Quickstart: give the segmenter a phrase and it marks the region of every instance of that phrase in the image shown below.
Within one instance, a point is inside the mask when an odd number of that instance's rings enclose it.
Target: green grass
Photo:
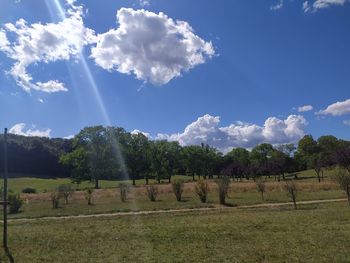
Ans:
[[[35,188],[39,192],[49,192],[55,190],[59,185],[66,184],[70,184],[74,189],[78,186],[76,184],[72,184],[70,178],[49,178],[51,179],[43,178],[39,178],[22,175],[19,178],[17,174],[15,178],[9,178],[8,183],[9,190],[16,193],[21,193],[23,189],[28,187]],[[118,186],[121,181],[105,180],[100,180],[99,184],[102,189],[107,188],[114,188]],[[79,189],[82,189],[94,187],[94,183],[86,181],[79,185]],[[136,186],[145,185],[145,179],[140,179],[136,181]],[[192,180],[192,177],[184,176],[175,176],[172,178],[182,178],[188,181]],[[132,184],[132,180],[126,180],[122,182]],[[155,183],[155,180],[149,180],[149,183]],[[2,185],[3,180],[0,180],[0,185]],[[163,180],[162,182],[167,182],[167,180]]]
[[[110,218],[71,219],[55,221],[40,220],[33,222],[12,222],[9,226],[9,248],[16,262],[199,262],[350,262],[350,210],[345,202],[322,205],[302,206],[300,210],[295,211],[288,208],[270,210],[266,209],[251,210],[233,209],[220,211],[176,213],[172,214],[158,214],[138,216],[127,216]],[[7,262],[4,253],[0,251],[0,261]]]

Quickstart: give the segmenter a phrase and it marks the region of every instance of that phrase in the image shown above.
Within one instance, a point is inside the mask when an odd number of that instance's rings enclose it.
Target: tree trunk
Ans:
[[[150,184],[149,183],[149,178],[148,177],[144,178],[146,179],[146,185]]]
[[[192,180],[195,181],[195,176],[196,175],[192,174]]]
[[[171,176],[169,176],[168,179],[168,183],[171,183]]]
[[[133,183],[134,187],[136,184],[134,176],[132,177]]]
[[[293,199],[294,209],[298,209],[297,208],[296,200],[294,199]]]
[[[261,195],[263,201],[264,199],[264,192],[261,192]]]
[[[98,179],[95,179],[95,189],[99,189],[99,183]]]

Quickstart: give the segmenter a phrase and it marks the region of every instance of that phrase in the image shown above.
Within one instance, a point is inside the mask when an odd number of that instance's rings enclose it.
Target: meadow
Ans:
[[[299,210],[294,210],[290,207],[267,209],[241,209],[237,208],[215,211],[203,211],[135,216],[131,215],[116,217],[50,220],[40,219],[29,222],[11,222],[9,226],[10,237],[9,242],[10,251],[16,262],[350,262],[350,256],[350,209],[345,202],[328,204],[300,206]],[[7,262],[6,256],[0,251],[1,262]]]

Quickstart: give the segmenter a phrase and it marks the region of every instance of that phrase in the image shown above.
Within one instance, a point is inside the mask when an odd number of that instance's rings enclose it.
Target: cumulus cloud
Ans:
[[[325,115],[340,116],[348,114],[350,114],[350,99],[347,99],[347,100],[339,102],[334,103],[328,106],[327,108],[316,113],[318,115]]]
[[[298,112],[306,112],[311,111],[313,110],[313,106],[311,105],[303,105],[305,106],[301,106],[297,108]]]
[[[341,6],[348,2],[350,2],[349,0],[317,0],[313,2],[313,4],[309,3],[312,1],[304,1],[303,4],[303,8],[304,12],[315,12],[321,9],[327,8],[331,6]]]
[[[0,51],[4,52],[8,57],[14,60],[14,64],[9,72],[15,79],[18,85],[28,92],[35,90],[49,93],[63,91],[67,91],[65,85],[57,80],[49,80],[45,82],[38,81],[34,82],[32,76],[26,71],[29,65],[35,65],[40,62],[47,63],[62,60],[67,60],[78,55],[86,44],[94,42],[94,32],[84,26],[83,19],[83,11],[82,6],[75,6],[73,0],[67,0],[68,9],[66,11],[64,19],[57,23],[45,23],[47,24],[38,23],[28,24],[24,19],[20,19],[15,23],[6,23],[0,33]],[[16,35],[15,41],[10,42],[5,34],[10,33]]]
[[[281,9],[283,7],[284,1],[283,0],[279,0],[279,2],[274,5],[270,7],[270,11],[271,10],[275,11]]]
[[[235,147],[241,147],[250,148],[256,145],[264,142],[273,144],[294,143],[304,136],[305,132],[304,131],[308,123],[302,115],[290,115],[284,120],[273,117],[268,118],[262,126],[255,124],[237,122],[228,126],[220,127],[220,117],[206,114],[187,126],[183,132],[169,135],[167,134],[158,134],[155,139],[163,139],[171,141],[177,141],[184,146],[188,145],[206,143],[224,152],[225,152]]]
[[[23,136],[40,137],[51,137],[51,129],[41,130],[37,129],[36,130],[34,125],[31,129],[26,129],[26,124],[24,123],[17,123],[19,124],[15,124],[11,129],[10,127],[9,133]]]
[[[142,134],[147,137],[147,138],[152,139],[152,135],[151,137],[150,133],[144,132],[137,129],[136,129],[132,131],[131,130],[131,134]]]
[[[155,85],[162,85],[168,83],[169,81],[196,66],[205,62],[206,58],[212,57],[215,53],[212,43],[205,41],[195,34],[193,30],[187,22],[181,21],[175,21],[163,13],[158,14],[144,10],[135,10],[128,8],[121,8],[117,13],[117,21],[120,26],[116,29],[112,29],[105,33],[97,35],[98,41],[96,47],[93,47],[91,56],[100,67],[110,71],[116,71],[126,74],[134,74],[136,78]]]

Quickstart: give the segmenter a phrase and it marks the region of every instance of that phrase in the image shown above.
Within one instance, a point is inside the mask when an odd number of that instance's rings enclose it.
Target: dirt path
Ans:
[[[173,213],[189,212],[202,211],[213,211],[217,210],[238,209],[261,208],[271,208],[285,206],[292,206],[292,202],[288,202],[284,203],[267,203],[251,205],[233,206],[232,207],[228,206],[219,206],[211,208],[176,209],[168,210],[143,211],[135,212],[119,212],[113,213],[93,214],[83,215],[61,216],[52,216],[36,218],[29,218],[9,219],[8,222],[32,222],[42,220],[59,220],[70,219],[91,218],[108,217],[131,216],[148,215],[152,214]],[[325,200],[319,200],[301,201],[297,202],[298,205],[307,204],[317,204],[335,202],[340,202],[347,201],[347,199],[327,199]]]

